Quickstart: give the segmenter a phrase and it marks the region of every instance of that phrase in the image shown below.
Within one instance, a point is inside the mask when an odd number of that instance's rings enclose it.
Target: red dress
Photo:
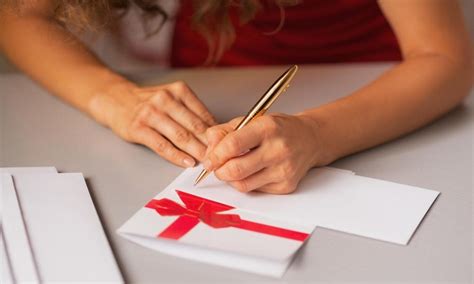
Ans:
[[[280,31],[272,35],[264,34],[272,31],[277,27],[280,20],[280,9],[275,5],[268,5],[255,16],[249,23],[242,26],[236,26],[236,39],[232,47],[226,51],[217,66],[282,64],[326,63],[349,62],[385,61],[393,61],[400,60],[401,56],[397,40],[390,26],[379,7],[376,0],[303,0],[299,5],[285,8],[285,22]],[[176,24],[172,43],[171,66],[179,67],[202,66],[208,54],[208,45],[202,36],[192,29],[191,18],[193,11],[191,0],[183,0],[176,19]]]

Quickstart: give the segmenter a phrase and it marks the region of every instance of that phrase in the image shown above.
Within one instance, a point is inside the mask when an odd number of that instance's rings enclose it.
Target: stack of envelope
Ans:
[[[312,170],[308,174],[301,182],[296,192],[288,195],[272,195],[260,193],[240,193],[211,175],[197,186],[193,185],[194,180],[203,168],[197,167],[186,170],[161,192],[147,201],[118,231],[121,236],[138,244],[163,253],[207,263],[274,277],[282,277],[297,252],[315,231],[316,227],[323,227],[343,232],[402,245],[407,245],[415,230],[437,197],[440,192],[355,175],[353,172],[326,167]]]
[[[1,217],[0,232],[1,262],[1,283],[84,282],[98,282],[123,283],[122,277],[92,201],[82,174],[76,173],[58,173],[54,167],[42,168],[0,168],[1,182],[1,205],[0,209]]]

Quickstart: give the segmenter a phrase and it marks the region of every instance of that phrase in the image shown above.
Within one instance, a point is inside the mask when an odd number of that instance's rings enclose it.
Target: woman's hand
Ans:
[[[317,124],[311,119],[302,115],[295,116],[282,114],[273,114],[259,117],[238,131],[232,131],[242,118],[235,119],[226,124],[218,125],[208,129],[206,134],[209,145],[204,163],[204,167],[208,170],[214,171],[217,178],[228,182],[239,191],[246,192],[256,190],[276,194],[285,194],[293,192],[301,179],[311,167],[325,163],[324,149],[318,135]]]
[[[128,81],[124,81],[118,84],[113,84],[106,90],[100,92],[91,99],[89,110],[93,117],[100,122],[109,127],[122,138],[128,141],[145,145],[161,156],[178,166],[191,167],[195,165],[196,160],[201,161],[204,157],[206,149],[206,141],[205,132],[208,127],[215,124],[214,118],[187,85],[181,81],[165,85],[141,88]]]

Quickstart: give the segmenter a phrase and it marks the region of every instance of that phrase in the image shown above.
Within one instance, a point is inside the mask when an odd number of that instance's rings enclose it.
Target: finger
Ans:
[[[202,143],[207,144],[205,132],[209,126],[201,118],[196,115],[179,101],[175,99],[173,95],[169,93],[165,96],[163,93],[153,97],[152,101],[155,108],[160,110],[164,112],[169,116],[175,121],[183,126],[188,130],[194,134]],[[166,92],[168,91],[160,91],[162,92]]]
[[[238,124],[243,118],[239,117],[232,120],[226,123],[217,125],[212,127],[208,128],[206,132],[206,139],[208,144],[208,148],[206,152],[206,156],[228,133],[233,132]]]
[[[241,180],[228,182],[229,184],[241,192],[248,192],[262,188],[273,183],[278,182],[278,178],[275,173],[272,169],[267,167],[258,172],[253,174],[246,178]]]
[[[206,148],[195,136],[179,124],[169,117],[164,114],[154,113],[147,118],[146,123],[151,127],[163,135],[177,147],[187,153],[191,155],[198,160],[201,161],[203,160]]]
[[[245,127],[227,134],[215,147],[208,155],[205,160],[204,165],[207,170],[213,170],[221,166],[230,159],[236,157],[249,150],[259,145],[263,141],[262,131],[260,131],[258,124],[250,124]]]
[[[224,181],[236,181],[244,179],[258,172],[267,166],[271,163],[270,159],[266,157],[269,152],[261,147],[257,147],[259,148],[252,150],[245,154],[241,156],[231,159],[219,168],[214,171],[217,178]]]
[[[263,192],[271,194],[279,194],[277,195],[288,194],[294,192],[296,188],[296,186],[287,182],[277,182],[273,183],[270,183],[260,187],[256,189],[256,191]]]
[[[205,106],[199,99],[194,92],[190,89],[188,85],[183,82],[179,81],[168,85],[168,89],[172,91],[183,103],[187,107],[195,114],[199,117],[210,126],[216,125],[217,123],[215,119]]]
[[[143,126],[138,130],[134,134],[134,138],[136,142],[144,145],[151,149],[156,153],[174,164],[183,167],[192,167],[195,163],[194,159],[187,154],[175,148],[171,143],[150,127]]]
[[[205,133],[209,125],[180,102],[174,99],[169,99],[164,102],[162,98],[158,98],[153,101],[156,108],[162,110],[168,114],[168,116],[191,132],[195,136],[199,139],[202,143],[207,144]]]

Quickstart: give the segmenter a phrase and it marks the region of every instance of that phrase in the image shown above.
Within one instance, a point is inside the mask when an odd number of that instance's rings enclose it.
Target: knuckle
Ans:
[[[175,107],[176,109],[172,111],[175,112],[178,117],[187,117],[189,115],[190,111],[186,107],[176,106]]]
[[[191,129],[194,133],[198,133],[200,134],[206,132],[207,127],[206,127],[202,121],[198,120],[193,120],[191,123]]]
[[[288,180],[289,179],[291,179],[294,175],[295,177],[296,171],[296,166],[291,163],[285,163],[280,167],[281,171],[280,169],[281,176]]]
[[[261,121],[264,133],[268,135],[273,135],[278,132],[279,126],[275,118],[271,116],[262,116],[262,121]]]
[[[175,137],[177,141],[179,141],[188,142],[191,138],[191,137],[190,133],[183,129],[179,129],[175,131]]]
[[[207,137],[212,136],[217,132],[215,131],[217,131],[215,127],[210,127],[206,129],[205,134]]]
[[[141,115],[138,115],[134,117],[134,118],[127,129],[125,130],[127,131],[126,133],[131,136],[135,134],[143,125],[145,121]]]
[[[163,105],[167,104],[168,102],[172,100],[172,96],[171,93],[166,90],[158,90],[154,96],[153,95],[152,101],[156,103],[156,104]]]
[[[225,169],[220,168],[214,171],[214,173],[215,177],[219,179],[219,180],[228,181],[229,181],[227,175],[227,173]]]
[[[207,159],[208,159],[213,166],[217,164],[219,164],[219,158],[217,154],[212,152],[211,152],[208,157]]]
[[[249,187],[248,183],[244,180],[240,180],[242,181],[238,181],[234,182],[234,186],[238,191],[243,192],[247,192],[249,191]]]
[[[287,140],[280,140],[277,145],[278,149],[278,151],[282,157],[286,158],[290,156],[291,156],[292,152],[292,148],[290,144],[289,144]]]
[[[146,121],[150,118],[154,111],[154,107],[149,103],[144,103],[140,109],[139,112],[140,119],[143,121]]]
[[[214,122],[214,118],[209,112],[205,111],[203,111],[199,116],[205,121],[209,123],[213,123]]]
[[[188,88],[187,84],[183,81],[181,80],[179,80],[173,83],[175,88],[177,88],[179,90],[187,90]]]
[[[153,146],[153,150],[160,155],[165,153],[168,145],[167,144],[165,141],[156,141]]]
[[[173,162],[177,162],[180,156],[180,152],[172,146],[170,145],[164,144],[166,145],[161,145],[163,146],[162,150],[163,151],[159,153],[168,160]]]
[[[139,127],[139,123],[136,121],[134,121],[130,126],[126,128],[121,131],[119,129],[119,135],[124,138],[125,141],[130,142],[141,142],[139,136],[137,135],[137,131]]]
[[[204,135],[205,135],[206,139],[207,139],[208,143],[212,140],[215,135],[215,129],[211,128],[207,128]]]
[[[185,94],[187,95],[191,93],[192,94],[191,90],[190,89],[187,84],[183,81],[180,80],[173,83],[172,82],[171,89],[178,94]]]
[[[206,130],[206,134],[205,134],[208,145],[208,146],[212,146],[213,148],[219,143],[220,143],[225,136],[225,134],[226,134],[224,130],[218,127],[212,127],[214,128],[209,128]]]
[[[278,194],[288,194],[294,191],[296,188],[294,184],[292,182],[286,181],[287,182],[283,182],[278,186],[277,191]]]
[[[231,179],[236,180],[242,179],[244,174],[244,170],[243,170],[242,166],[237,163],[229,163],[227,170],[227,174]]]
[[[231,153],[236,155],[240,154],[241,150],[241,144],[240,140],[235,137],[236,136],[231,136],[226,144],[227,144],[227,147]]]
[[[175,149],[174,148],[170,148],[168,151],[168,156],[171,161],[178,162],[180,157],[180,153]]]

